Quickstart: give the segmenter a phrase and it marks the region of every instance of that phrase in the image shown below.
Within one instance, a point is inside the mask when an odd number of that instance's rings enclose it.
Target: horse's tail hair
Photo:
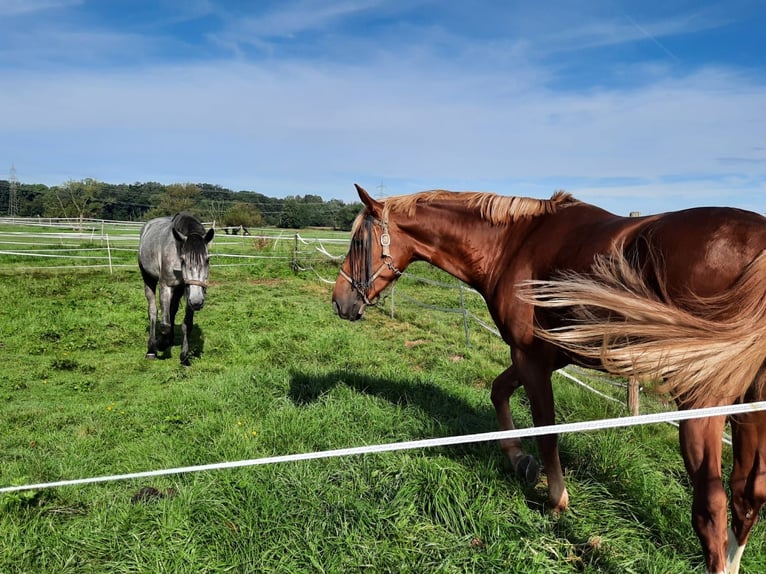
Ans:
[[[644,382],[658,382],[657,391],[668,393],[689,408],[731,403],[748,397],[760,400],[766,397],[766,250],[748,265],[733,286],[712,297],[691,297],[669,303],[662,300],[622,254],[599,257],[589,274],[565,273],[553,280],[524,282],[520,295],[522,299],[539,307],[558,308],[566,319],[564,326],[548,329],[536,328],[537,335],[574,355],[601,362],[606,371],[627,377],[632,376]]]

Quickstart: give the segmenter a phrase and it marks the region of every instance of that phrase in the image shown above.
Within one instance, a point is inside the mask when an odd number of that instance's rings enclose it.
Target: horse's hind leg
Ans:
[[[182,365],[188,366],[190,365],[189,358],[189,346],[188,339],[191,334],[193,327],[193,321],[194,311],[191,306],[187,304],[183,323],[182,324],[182,331],[183,335],[182,350],[180,357],[180,361]]]
[[[524,369],[521,377],[530,405],[535,426],[549,426],[555,424],[554,400],[551,379],[551,372],[540,365],[529,364]],[[537,439],[548,483],[548,496],[552,511],[556,513],[566,511],[569,505],[569,497],[564,478],[558,447],[558,436],[553,434],[539,436]]]
[[[512,364],[496,378],[492,384],[491,399],[495,409],[500,430],[513,430],[515,427],[509,405],[510,396],[521,385],[515,368]],[[520,438],[514,439],[501,439],[498,444],[509,460],[515,473],[525,485],[532,486],[537,483],[539,476],[539,465],[532,456],[524,452]]]
[[[734,463],[730,481],[731,497],[732,530],[730,536],[728,554],[728,573],[735,574],[739,571],[739,565],[750,531],[758,519],[759,511],[766,501],[766,411],[739,415],[731,419]]]
[[[717,574],[726,572],[727,552],[727,498],[721,479],[722,434],[725,423],[725,416],[681,421],[679,435],[681,449],[687,471],[691,479],[693,487],[692,525],[701,543],[708,572]]]

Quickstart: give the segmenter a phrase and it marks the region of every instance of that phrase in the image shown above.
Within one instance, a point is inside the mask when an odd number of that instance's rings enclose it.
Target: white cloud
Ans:
[[[66,8],[82,4],[83,0],[0,0],[0,16],[16,16],[42,12],[54,9]]]
[[[691,203],[718,197],[766,210],[766,159],[766,84],[742,72],[707,66],[684,74],[661,65],[638,63],[629,68],[636,80],[619,86],[553,89],[557,65],[527,55],[546,41],[543,36],[526,45],[524,36],[466,46],[442,28],[429,37],[342,62],[307,58],[214,61],[134,66],[5,70],[0,99],[0,162],[15,162],[20,178],[50,184],[89,177],[111,181],[203,181],[275,195],[314,193],[353,201],[353,181],[373,187],[383,181],[391,194],[435,187],[468,188],[547,196],[558,186],[609,205],[644,203],[643,211],[663,210],[663,203]],[[245,22],[239,31],[254,29],[254,38],[290,34],[321,27],[372,5],[337,1],[308,17],[297,12],[303,2],[289,4],[256,24]],[[126,34],[67,36],[66,29],[48,44],[53,51],[77,44],[78,50],[105,53],[126,45],[137,54],[155,49],[159,39]],[[598,27],[603,18],[589,28],[572,26],[570,36],[548,50],[608,39],[623,32],[636,38],[645,33],[627,21],[610,30]],[[667,19],[643,30],[660,37],[684,31],[684,22]],[[430,43],[454,46],[454,57],[446,57]],[[707,17],[693,26],[712,26],[716,19]],[[215,9],[203,1],[197,10]],[[243,40],[232,33],[232,46]]]

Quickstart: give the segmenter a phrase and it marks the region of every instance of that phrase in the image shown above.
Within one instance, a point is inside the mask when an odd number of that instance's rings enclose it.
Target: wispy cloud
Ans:
[[[12,16],[25,15],[57,9],[62,9],[82,4],[84,0],[0,0],[0,16]]]
[[[713,11],[650,17],[618,10],[596,11],[577,20],[565,11],[546,21],[526,3],[499,3],[491,18],[450,5],[437,13],[429,2],[277,2],[238,12],[204,0],[187,9],[169,12],[151,26],[125,27],[85,24],[76,19],[36,19],[35,32],[42,39],[19,52],[7,38],[0,40],[4,87],[0,94],[0,162],[15,163],[20,177],[50,184],[89,176],[108,181],[203,181],[270,194],[313,193],[353,200],[353,181],[374,187],[383,181],[391,194],[432,187],[469,188],[546,196],[560,186],[616,210],[661,210],[670,202],[688,204],[720,198],[752,207],[765,187],[766,80],[758,70],[704,59],[687,65],[689,48],[678,54],[679,39],[692,39],[728,21]],[[178,28],[190,28],[189,36],[177,35]]]

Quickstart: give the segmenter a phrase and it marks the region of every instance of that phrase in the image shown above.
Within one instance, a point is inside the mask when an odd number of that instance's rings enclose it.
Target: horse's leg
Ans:
[[[546,426],[555,424],[554,404],[551,378],[552,370],[542,362],[528,360],[523,352],[515,350],[512,353],[513,362],[528,397],[535,427]],[[538,437],[538,442],[548,482],[549,501],[554,512],[558,513],[566,510],[569,504],[569,500],[559,456],[558,445],[558,438],[556,434],[551,434]]]
[[[173,345],[173,331],[175,312],[173,308],[177,306],[175,291],[172,287],[164,285],[160,282],[160,298],[162,317],[160,325],[161,340],[158,344],[158,349],[164,351]]]
[[[181,286],[173,289],[170,306],[170,313],[169,318],[170,326],[169,337],[171,346],[175,344],[175,330],[176,318],[180,303],[185,291],[185,287]]]
[[[184,319],[182,326],[182,331],[183,335],[182,350],[180,357],[180,361],[182,365],[188,366],[190,365],[189,358],[189,345],[188,340],[193,328],[193,322],[194,310],[187,302]]]
[[[509,400],[514,391],[521,385],[515,368],[512,364],[496,378],[492,384],[491,399],[496,411],[499,430],[511,430],[515,428],[509,405]],[[525,485],[530,486],[536,484],[539,477],[539,466],[532,456],[524,452],[520,438],[514,439],[501,439],[498,444],[509,460],[515,473]]]
[[[751,529],[758,520],[759,511],[766,501],[766,413],[759,412],[735,416],[731,420],[734,463],[730,481],[732,526],[730,534],[727,561],[728,573],[735,574],[739,572],[740,561]]]
[[[146,355],[147,360],[156,358],[157,348],[156,332],[157,310],[156,294],[155,293],[157,281],[145,276],[145,293],[148,304],[149,328],[149,336]]]
[[[708,573],[726,573],[727,551],[727,498],[721,479],[722,435],[726,418],[719,416],[680,422],[679,436],[681,449],[687,471],[691,479],[693,488],[692,525],[701,543]]]

